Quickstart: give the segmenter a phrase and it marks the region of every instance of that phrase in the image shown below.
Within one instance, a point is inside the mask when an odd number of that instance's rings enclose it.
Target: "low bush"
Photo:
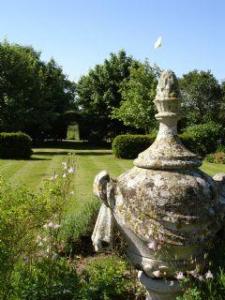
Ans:
[[[204,274],[200,276],[196,274],[195,277],[184,278],[183,282],[181,282],[185,290],[184,295],[176,298],[176,300],[204,300],[208,299],[213,300],[225,300],[225,251],[224,232],[220,232],[218,235],[218,239],[214,242],[214,245],[209,254],[210,265],[210,269]]]
[[[63,293],[64,288],[64,284],[60,284],[59,279],[56,275],[60,268],[67,268],[60,259],[60,255],[64,254],[64,242],[60,237],[61,225],[66,204],[70,198],[70,187],[75,169],[72,157],[69,157],[67,162],[63,162],[64,166],[57,174],[53,174],[45,183],[40,193],[32,193],[24,187],[17,188],[9,186],[2,178],[0,181],[0,299],[6,300],[17,299],[57,299],[49,297],[44,298],[35,297],[35,293],[40,289],[47,291],[48,282],[52,287],[49,291],[50,295],[56,293],[52,289],[54,285],[54,280],[59,293],[59,287]],[[32,297],[16,297],[21,293],[29,293],[25,283],[33,289],[37,288]],[[48,277],[45,278],[40,275],[46,271],[49,269]],[[29,269],[32,274],[25,276]],[[51,265],[51,263],[55,265],[55,270]],[[21,290],[23,285],[26,290]],[[53,277],[53,269],[56,273]],[[60,296],[58,299],[65,299]],[[19,277],[23,272],[23,277]],[[41,290],[38,295],[41,295]],[[29,276],[31,281],[28,280]]]
[[[203,156],[207,155],[206,154],[214,152],[217,148],[218,144],[220,143],[223,138],[224,133],[222,132],[224,131],[220,125],[214,122],[208,122],[210,123],[196,125],[188,127],[185,130],[180,136],[181,139],[184,144],[187,148],[193,152]]]
[[[71,264],[67,258],[60,257],[56,259],[52,259],[51,257],[44,257],[43,259],[37,260],[30,265],[25,263],[24,262],[18,265],[13,275],[14,279],[14,294],[16,297],[16,299],[20,299],[45,300],[54,300],[58,299],[63,300],[78,299],[79,287],[79,279],[75,267]]]
[[[130,299],[129,295],[132,289],[132,283],[127,274],[127,264],[122,260],[115,256],[109,257],[103,257],[97,258],[88,263],[82,275],[83,286],[81,292],[81,300],[106,300],[115,299],[119,300],[126,299]]]
[[[115,156],[119,158],[131,159],[136,158],[138,154],[148,148],[152,143],[154,139],[150,136],[144,135],[118,135],[113,141],[112,145],[112,149]]]
[[[11,133],[7,133],[3,132],[1,133],[0,134],[0,158],[13,159],[27,159],[31,157],[32,151],[31,147],[32,145],[32,141],[30,137],[26,134],[21,132]]]

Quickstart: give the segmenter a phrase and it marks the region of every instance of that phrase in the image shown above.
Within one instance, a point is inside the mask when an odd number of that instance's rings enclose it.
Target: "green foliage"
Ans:
[[[30,265],[23,262],[18,265],[13,275],[14,277],[14,293],[17,299],[21,299],[44,300],[54,300],[58,299],[63,300],[78,299],[79,287],[79,280],[76,271],[75,267],[65,258],[60,258],[60,257],[53,259],[50,257],[45,257]]]
[[[22,159],[27,159],[31,157],[32,151],[31,147],[32,145],[32,141],[30,137],[28,135],[21,132],[9,133],[2,132],[1,134],[0,132],[0,158]]]
[[[215,151],[219,142],[223,137],[224,134],[221,125],[218,124],[214,122],[208,122],[210,123],[195,125],[186,128],[184,132],[180,135],[180,137],[185,146],[193,152],[199,154],[203,156],[207,154]]]
[[[0,234],[1,238],[0,249],[0,299],[8,299],[6,295],[10,294],[12,288],[11,283],[11,275],[17,262],[22,258],[29,257],[36,248],[35,238],[36,234],[36,229],[42,226],[45,220],[48,216],[45,205],[41,198],[38,197],[23,188],[19,189],[13,189],[10,187],[1,179],[0,186]]]
[[[207,279],[204,275],[201,280],[190,278],[184,283],[184,287],[186,290],[183,296],[177,298],[177,300],[203,300],[207,299],[214,300],[225,300],[225,252],[224,233],[220,232],[218,235],[218,239],[216,240],[214,245],[210,252],[209,259],[211,263],[212,278]]]
[[[206,158],[207,161],[211,163],[224,164],[225,164],[225,153],[223,152],[215,152],[215,153],[207,155]]]
[[[159,75],[159,69],[155,66],[151,66],[147,60],[143,63],[139,63],[130,67],[130,77],[126,80],[124,80],[121,86],[122,98],[121,105],[113,110],[113,117],[123,122],[125,125],[135,127],[135,128],[144,130],[147,134],[156,125],[156,121],[154,116],[155,112],[154,105],[153,101],[155,96],[157,82],[157,78]]]
[[[66,125],[64,121],[64,112],[74,107],[74,98],[75,88],[74,83],[70,82],[63,73],[62,69],[56,64],[54,60],[50,60],[47,64],[40,60],[40,53],[36,52],[32,47],[27,47],[14,44],[9,44],[6,40],[0,44],[0,130],[10,132],[19,130],[28,133],[34,139],[39,139],[49,137],[47,136],[56,137],[61,136],[66,134]]]
[[[65,241],[65,252],[68,253],[74,253],[72,252],[78,253],[79,251],[88,252],[90,253],[92,251],[92,247],[90,244],[91,249],[80,249],[85,248],[91,243],[90,235],[91,236],[94,226],[94,221],[95,223],[97,213],[100,205],[99,201],[94,201],[92,199],[86,203],[83,207],[77,210],[73,214],[69,214],[62,222],[62,227],[60,233],[61,238]],[[83,237],[86,237],[86,245],[82,245],[82,241],[81,241]]]
[[[207,123],[211,121],[222,123],[222,119],[220,118],[222,106],[222,93],[221,88],[218,82],[210,71],[207,72],[194,70],[186,74],[180,79],[179,83],[181,88],[183,99],[183,106],[182,104],[183,115],[185,119],[183,122],[188,126],[194,124]]]
[[[150,136],[142,135],[119,135],[113,140],[112,147],[113,152],[116,157],[129,159],[136,158],[138,154],[146,149],[152,144],[153,140]]]
[[[113,137],[120,133],[125,129],[122,123],[116,120],[112,120],[112,112],[115,107],[119,107],[121,100],[121,83],[130,76],[130,66],[135,63],[134,59],[126,54],[125,51],[121,51],[117,54],[111,54],[109,59],[106,59],[103,64],[97,65],[89,71],[87,75],[81,77],[77,84],[78,104],[81,110],[82,117],[79,124],[80,126],[80,131],[81,139],[87,139],[91,141],[102,140]]]
[[[126,275],[127,271],[127,267],[126,263],[122,260],[114,256],[103,258],[97,258],[89,263],[86,267],[82,275],[83,282],[83,286],[81,292],[81,300],[105,300],[118,299],[116,300],[128,299],[129,294],[132,289],[132,283]]]
[[[193,152],[203,156],[216,150],[218,145],[224,137],[224,131],[220,125],[214,122],[210,122],[205,124],[194,125],[186,128],[184,132],[178,136],[182,139],[181,140],[186,147]],[[152,133],[148,135],[119,135],[113,140],[112,147],[113,152],[116,157],[121,158],[131,159],[136,158],[138,154],[148,148],[152,144],[156,137],[157,133],[156,131],[152,131]]]
[[[66,203],[70,197],[69,190],[74,171],[73,161],[72,157],[68,157],[68,162],[64,162],[63,167],[59,173],[52,176],[46,183],[42,189],[41,193],[32,193],[25,188],[19,188],[15,189],[8,185],[2,180],[0,182],[0,234],[1,238],[0,247],[0,299],[10,299],[10,296],[15,294],[15,279],[14,274],[19,272],[19,265],[23,266],[23,262],[27,263],[27,268],[33,271],[45,264],[40,262],[46,257],[56,260],[57,255],[63,251],[63,242],[60,238],[60,231],[62,218]]]

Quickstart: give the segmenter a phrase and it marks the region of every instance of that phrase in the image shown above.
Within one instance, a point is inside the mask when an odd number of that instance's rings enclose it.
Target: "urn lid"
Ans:
[[[138,158],[134,160],[134,165],[140,168],[151,169],[163,169],[196,168],[201,165],[201,160],[197,155],[189,151],[181,142],[177,133],[177,123],[180,118],[181,96],[178,81],[174,73],[169,70],[164,70],[161,74],[158,84],[156,96],[154,102],[158,111],[158,112],[155,116],[160,123],[158,134],[156,139],[152,145],[146,150],[138,155]]]

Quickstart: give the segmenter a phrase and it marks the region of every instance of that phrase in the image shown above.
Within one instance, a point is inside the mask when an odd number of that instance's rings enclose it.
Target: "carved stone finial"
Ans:
[[[186,149],[180,140],[177,134],[177,122],[180,118],[181,95],[180,93],[178,81],[175,75],[172,71],[166,70],[161,73],[157,88],[157,93],[154,102],[157,108],[158,112],[156,115],[156,119],[160,121],[159,131],[156,140],[147,150],[139,154],[138,158],[134,161],[134,165],[141,168],[150,169],[171,169],[182,168],[199,167],[201,163],[200,159],[193,153]]]
[[[180,98],[180,92],[177,78],[176,77],[174,72],[170,70],[164,70],[161,74],[158,84],[157,89],[156,99],[161,100],[167,100],[171,99]]]
[[[160,77],[157,88],[157,93],[154,102],[157,108],[158,112],[158,114],[156,114],[156,119],[161,120],[167,118],[174,119],[176,122],[180,117],[180,111],[181,97],[177,78],[173,72],[169,70],[164,70],[166,71],[163,71]]]

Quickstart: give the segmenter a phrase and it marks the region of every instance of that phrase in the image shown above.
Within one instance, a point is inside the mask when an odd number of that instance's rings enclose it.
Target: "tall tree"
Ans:
[[[157,81],[158,75],[159,77],[160,69],[156,66],[151,66],[147,60],[143,63],[139,63],[134,65],[130,68],[130,78],[124,81],[121,86],[122,96],[121,106],[119,108],[115,108],[113,112],[113,117],[123,122],[125,125],[134,127],[145,131],[145,133],[149,133],[150,130],[154,128],[156,124],[154,115],[155,111],[153,101],[155,96]]]
[[[15,44],[11,44],[5,41],[0,44],[0,129],[6,131],[16,131],[20,130],[28,133],[35,139],[41,136],[45,137],[52,133],[58,121],[66,110],[70,109],[74,100],[74,84],[69,81],[63,73],[61,68],[52,60],[46,64],[40,60],[40,53],[35,51],[32,47],[26,47]]]
[[[120,121],[112,119],[112,112],[115,107],[119,107],[121,100],[121,83],[130,76],[130,66],[135,63],[134,59],[126,54],[125,51],[121,51],[117,54],[111,54],[109,58],[105,60],[103,64],[97,65],[92,69],[91,69],[87,75],[81,77],[77,85],[78,102],[83,119],[83,123],[80,128],[81,132],[81,136],[88,138],[100,139],[104,139],[112,137],[124,130],[124,126]]]
[[[216,79],[210,71],[199,71],[195,70],[183,75],[179,82],[182,91],[183,101],[183,114],[185,121],[186,125],[198,124],[202,123],[206,123],[210,121],[220,122],[219,117],[221,108],[222,98],[222,94],[220,85]]]

